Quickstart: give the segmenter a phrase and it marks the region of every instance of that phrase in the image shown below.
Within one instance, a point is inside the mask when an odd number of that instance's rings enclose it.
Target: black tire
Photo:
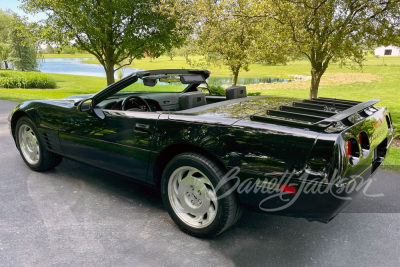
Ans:
[[[206,157],[197,153],[182,153],[173,158],[167,165],[163,173],[161,189],[162,193],[163,202],[170,216],[177,225],[186,233],[196,237],[209,238],[217,235],[226,230],[236,222],[243,212],[243,208],[238,202],[236,194],[229,183],[224,183],[216,192],[215,189],[223,177],[225,173],[221,168]],[[208,180],[212,186],[207,183],[199,186],[205,186],[209,192],[214,193],[217,197],[215,201],[210,201],[210,207],[208,211],[213,210],[212,216],[204,215],[203,217],[190,214],[183,206],[188,205],[194,201],[201,199],[206,203],[204,200],[208,194],[198,195],[197,198],[193,195],[190,201],[190,191],[194,188],[186,183],[178,184],[178,180],[183,181],[189,177],[185,168],[197,170],[200,172],[193,171],[191,178],[194,182],[196,177],[202,181]],[[185,219],[185,215],[190,222],[190,218],[186,215],[192,216],[196,219],[200,218],[202,225],[193,225]],[[199,207],[190,206],[193,208],[203,209],[200,202]],[[231,192],[223,198],[218,198],[228,192]],[[185,192],[180,195],[173,192]],[[187,188],[191,187],[192,189],[182,189],[181,186]],[[175,178],[177,175],[184,178]],[[187,204],[182,205],[184,200]],[[180,213],[177,210],[185,211]],[[204,225],[203,218],[206,222]]]
[[[62,156],[49,151],[45,147],[43,139],[40,135],[36,127],[32,121],[27,117],[23,117],[18,120],[16,127],[15,136],[17,147],[20,153],[22,158],[26,164],[29,168],[35,171],[46,171],[54,168],[60,164],[62,160]],[[32,162],[23,152],[21,148],[20,135],[20,131],[21,127],[30,131],[30,129],[33,136],[34,134],[36,141],[37,139],[36,145],[38,145],[39,149],[37,162]]]

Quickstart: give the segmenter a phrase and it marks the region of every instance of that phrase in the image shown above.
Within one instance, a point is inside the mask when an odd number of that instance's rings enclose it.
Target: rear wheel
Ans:
[[[23,117],[18,120],[15,133],[17,146],[24,161],[32,170],[39,171],[43,171],[51,169],[55,167],[61,163],[62,157],[47,150],[44,145],[34,124],[28,117]]]
[[[231,186],[228,182],[219,187],[217,187],[224,175],[222,169],[207,158],[202,155],[195,153],[183,153],[172,159],[166,167],[163,174],[162,183],[162,195],[164,204],[171,217],[178,226],[185,232],[191,235],[199,237],[211,237],[217,235],[227,229],[236,222],[242,213],[242,208],[239,204],[234,192],[230,193]],[[222,198],[221,198],[224,194],[228,194]]]

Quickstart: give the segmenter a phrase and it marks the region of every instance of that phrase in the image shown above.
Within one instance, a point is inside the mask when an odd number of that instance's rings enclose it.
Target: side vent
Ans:
[[[55,150],[53,145],[47,133],[44,133],[43,136],[44,136],[44,140],[45,140],[47,148],[50,150]]]

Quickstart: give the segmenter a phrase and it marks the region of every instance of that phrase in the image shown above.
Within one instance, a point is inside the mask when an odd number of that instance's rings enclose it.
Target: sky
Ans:
[[[35,15],[35,16],[28,14],[24,13],[24,11],[18,7],[21,5],[21,2],[17,0],[0,0],[0,9],[2,9],[4,11],[8,9],[18,14],[18,15],[27,17],[29,22],[34,22],[40,20],[47,18],[46,17],[45,13],[40,13]]]

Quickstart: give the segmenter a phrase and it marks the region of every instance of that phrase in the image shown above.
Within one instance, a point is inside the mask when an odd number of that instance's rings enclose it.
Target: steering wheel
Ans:
[[[137,96],[127,96],[123,101],[121,106],[121,110],[126,111],[126,110],[135,109],[139,109],[145,111],[151,111],[150,105],[143,99],[141,97]]]

